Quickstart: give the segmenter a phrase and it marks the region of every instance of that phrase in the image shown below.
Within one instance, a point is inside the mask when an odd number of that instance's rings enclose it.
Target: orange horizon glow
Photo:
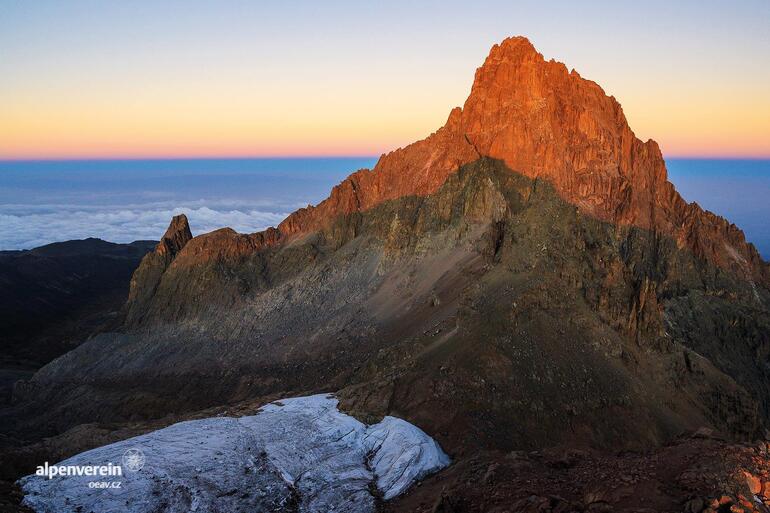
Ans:
[[[760,0],[739,3],[649,0],[644,15],[631,3],[607,9],[598,3],[484,0],[485,6],[469,14],[465,2],[446,0],[441,7],[398,0],[375,6],[344,0],[265,4],[245,1],[237,6],[203,2],[71,2],[11,2],[0,6],[0,160],[299,157],[380,155],[419,140],[443,126],[452,107],[462,105],[470,91],[475,69],[482,64],[492,45],[511,35],[526,35],[547,59],[554,58],[600,85],[621,103],[630,126],[641,140],[657,140],[666,158],[770,158],[770,40],[765,35],[770,19],[770,3]]]
[[[9,151],[5,148],[0,148],[0,161],[55,160],[110,160],[173,159],[236,159],[259,158],[314,158],[377,157],[422,139],[431,133],[426,132],[418,136],[397,138],[383,136],[381,145],[365,142],[355,145],[334,141],[327,143],[308,143],[299,148],[292,144],[282,144],[262,145],[212,144],[208,141],[185,143],[158,143],[150,145],[116,144],[93,144],[85,141],[82,145],[67,144],[61,147],[54,145],[44,148],[21,145]],[[664,158],[757,159],[770,159],[770,151],[763,151],[764,141],[754,146],[749,142],[737,145],[724,144],[722,140],[706,146],[689,142],[667,144],[659,139],[655,139],[660,145]]]
[[[412,89],[397,79],[384,84],[361,83],[351,90],[330,88],[320,92],[312,87],[287,88],[281,82],[261,84],[257,90],[245,84],[230,85],[197,83],[201,89],[180,94],[185,85],[174,81],[160,84],[154,89],[132,91],[110,82],[89,90],[28,88],[16,94],[13,102],[4,105],[0,96],[0,160],[287,157],[380,155],[426,137],[444,124],[452,105],[461,105],[470,90],[473,66],[455,66],[453,72],[464,79],[448,76],[444,86],[428,99],[420,89]],[[631,127],[640,139],[656,139],[666,157],[725,158],[770,158],[770,103],[753,84],[741,95],[727,95],[724,83],[705,83],[694,93],[689,85],[668,84],[651,90],[647,84],[635,85],[636,76],[610,75],[607,80],[583,74],[601,84],[621,102]]]
[[[152,95],[140,91],[131,96],[106,88],[79,97],[75,91],[30,91],[2,109],[0,120],[0,160],[38,160],[144,158],[218,158],[380,155],[424,138],[443,125],[455,99],[468,94],[470,78],[460,84],[436,93],[437,100],[428,103],[402,86],[386,102],[379,100],[388,95],[371,87],[320,96],[312,88],[281,93],[279,85],[263,85],[261,91],[212,91],[210,96],[186,97],[175,92],[178,84],[166,84]],[[770,100],[752,104],[759,96],[723,96],[723,91],[704,85],[698,96],[682,97],[685,93],[671,84],[667,89],[641,90],[623,82],[633,77],[624,77],[609,84],[623,106],[630,125],[640,139],[656,139],[666,157],[741,158],[770,158]],[[276,100],[266,104],[265,96]]]
[[[176,106],[171,96],[148,100],[145,108],[129,110],[119,108],[120,102],[107,100],[63,108],[55,96],[37,103],[37,115],[31,108],[32,100],[8,106],[0,120],[0,160],[67,160],[112,159],[331,157],[350,156],[378,156],[422,139],[443,125],[450,109],[434,106],[427,108],[406,96],[405,107],[378,104],[376,92],[370,90],[371,98],[360,95],[354,107],[343,110],[341,102],[330,105],[308,93],[302,101],[293,100],[300,113],[307,112],[318,102],[314,118],[292,118],[281,103],[270,109],[252,100],[252,105],[206,104],[205,99]],[[652,138],[660,144],[665,158],[770,158],[770,102],[750,108],[745,100],[714,101],[716,93],[708,99],[716,106],[704,112],[687,103],[671,104],[679,99],[664,96],[657,109],[649,108],[650,95],[630,91],[624,110],[632,128],[641,140]]]
[[[191,153],[179,154],[89,154],[42,156],[35,155],[4,158],[0,158],[0,162],[51,162],[84,161],[179,160],[233,160],[266,159],[360,159],[368,158],[376,160],[389,151],[378,153],[299,153],[289,154],[283,153],[271,154],[239,153],[215,154],[195,154]],[[770,160],[770,154],[731,154],[711,153],[707,154],[697,153],[668,154],[663,153],[664,159],[719,160]]]

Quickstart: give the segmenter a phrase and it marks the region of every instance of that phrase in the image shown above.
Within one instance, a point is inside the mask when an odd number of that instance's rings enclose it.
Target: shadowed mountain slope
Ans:
[[[328,200],[290,215],[279,227],[245,235],[226,228],[192,238],[185,218],[175,218],[155,252],[145,257],[133,277],[123,326],[96,337],[48,365],[15,389],[14,434],[31,438],[58,433],[87,422],[128,423],[191,415],[205,408],[237,408],[271,397],[335,390],[345,410],[371,423],[388,414],[405,418],[433,436],[461,465],[478,453],[563,445],[611,449],[650,448],[703,425],[744,441],[763,433],[769,418],[770,295],[767,265],[734,225],[681,199],[668,181],[658,145],[635,139],[616,100],[560,63],[545,61],[525,38],[511,38],[492,49],[463,108],[453,110],[446,125],[426,139],[383,156],[373,170],[359,170],[333,189]]]
[[[640,446],[657,443],[685,430],[708,424],[745,439],[758,433],[767,415],[768,291],[679,248],[676,241],[633,226],[618,226],[595,219],[563,200],[548,181],[528,179],[493,159],[481,159],[452,174],[434,194],[387,201],[367,211],[341,216],[322,230],[294,241],[248,252],[240,251],[249,238],[227,229],[191,239],[169,264],[148,303],[140,326],[99,336],[40,371],[32,381],[17,389],[21,406],[37,411],[33,417],[61,430],[81,422],[150,418],[283,392],[340,389],[344,407],[366,418],[396,413],[429,430],[449,449],[462,452],[470,447],[514,448],[570,441],[599,446]],[[207,244],[240,250],[185,266],[185,253],[210,251]]]
[[[116,244],[96,239],[86,239],[51,244],[30,250],[0,252],[0,324],[0,402],[5,402],[10,396],[10,386],[14,380],[26,375],[71,349],[93,333],[104,330],[109,323],[119,324],[118,314],[123,307],[131,276],[143,257],[154,248],[153,242],[139,241],[129,244]]]

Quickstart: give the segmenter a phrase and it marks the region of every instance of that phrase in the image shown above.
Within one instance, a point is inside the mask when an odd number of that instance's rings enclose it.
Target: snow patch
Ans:
[[[122,464],[122,458],[127,449],[139,449],[145,456],[144,468],[134,473],[123,467],[123,476],[115,478],[76,476],[48,478],[32,475],[22,478],[19,483],[25,494],[24,504],[39,512],[89,511],[139,513],[159,511],[207,512],[216,510],[225,513],[233,511],[374,512],[373,484],[385,501],[397,497],[417,481],[449,465],[450,459],[433,439],[417,427],[401,419],[386,416],[380,423],[368,426],[338,410],[338,401],[333,396],[321,394],[278,401],[264,406],[256,415],[238,418],[220,417],[178,423],[157,431],[81,453],[60,463],[64,465],[91,465]],[[99,489],[88,487],[92,481],[121,481],[120,488]]]

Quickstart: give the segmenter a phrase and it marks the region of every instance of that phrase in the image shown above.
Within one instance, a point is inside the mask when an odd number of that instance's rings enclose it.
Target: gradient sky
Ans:
[[[510,35],[526,35],[547,58],[556,58],[601,85],[620,101],[637,136],[658,140],[666,156],[770,157],[770,1],[504,2],[227,1],[50,1],[0,0],[0,159],[198,156],[338,155],[379,154],[420,139],[443,124],[452,106],[464,103],[474,74],[493,44]]]

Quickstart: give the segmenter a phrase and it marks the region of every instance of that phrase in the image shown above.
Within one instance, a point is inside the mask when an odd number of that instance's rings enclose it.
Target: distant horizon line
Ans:
[[[74,162],[159,161],[184,161],[227,160],[321,160],[344,159],[377,159],[386,154],[346,154],[334,155],[323,154],[319,155],[243,155],[207,156],[128,156],[68,157],[18,158],[0,158],[0,163],[34,163],[57,162]],[[770,154],[766,155],[707,155],[675,154],[673,155],[664,155],[664,160],[673,159],[712,160],[770,160]]]
[[[20,158],[4,158],[0,157],[0,162],[4,163],[21,162],[74,162],[97,161],[146,161],[153,160],[157,161],[202,160],[292,160],[311,159],[315,160],[326,159],[334,159],[379,158],[383,155],[351,154],[330,155],[328,154],[321,154],[317,155],[243,155],[207,156],[171,156],[167,155],[161,156],[134,156],[62,157]]]

